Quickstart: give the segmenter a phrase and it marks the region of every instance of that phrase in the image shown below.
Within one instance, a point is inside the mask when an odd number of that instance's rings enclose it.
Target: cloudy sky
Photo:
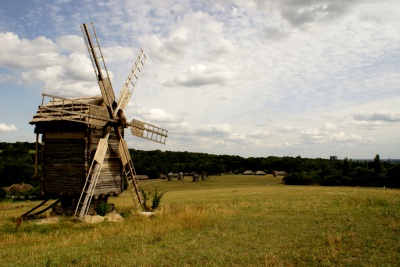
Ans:
[[[376,153],[383,159],[400,157],[400,2],[396,0],[243,0],[185,1],[163,0],[116,0],[110,1],[88,0],[18,0],[1,0],[0,6],[0,142],[35,141],[34,126],[28,124],[40,104],[42,92],[67,97],[101,94],[82,37],[80,24],[93,21],[116,93],[116,96],[142,47],[148,57],[144,69],[125,113],[128,118],[135,118],[169,129],[167,144],[163,145],[133,137],[127,137],[129,147],[138,149],[200,152],[245,156],[294,156],[327,158],[331,155],[356,159],[373,158]]]

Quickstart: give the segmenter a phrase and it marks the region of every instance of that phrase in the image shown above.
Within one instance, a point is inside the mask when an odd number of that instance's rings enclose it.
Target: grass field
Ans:
[[[111,200],[126,217],[123,222],[106,222],[95,224],[75,223],[64,217],[58,224],[38,225],[34,221],[24,222],[17,233],[14,228],[15,219],[37,202],[0,202],[0,266],[400,266],[400,190],[375,188],[300,186],[288,186],[276,183],[281,179],[270,176],[238,176],[224,175],[210,177],[210,180],[193,183],[189,181],[154,181],[141,184],[150,189],[156,186],[166,192],[161,202],[161,207],[152,218],[142,217],[133,211],[131,197],[127,194]]]

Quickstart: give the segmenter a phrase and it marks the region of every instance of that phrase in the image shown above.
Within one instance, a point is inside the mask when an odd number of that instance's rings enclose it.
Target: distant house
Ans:
[[[33,186],[29,184],[22,183],[20,184],[13,184],[12,186],[4,188],[6,192],[12,193],[13,192],[24,192],[29,190],[33,188]]]
[[[259,170],[260,171],[256,171],[255,175],[265,175],[267,174],[263,171]]]
[[[283,176],[287,175],[287,172],[285,171],[273,171],[272,173],[274,177],[279,176]]]
[[[136,178],[139,180],[145,180],[150,178],[146,175],[136,175]]]
[[[254,172],[250,170],[245,170],[247,171],[243,172],[243,175],[254,175]]]

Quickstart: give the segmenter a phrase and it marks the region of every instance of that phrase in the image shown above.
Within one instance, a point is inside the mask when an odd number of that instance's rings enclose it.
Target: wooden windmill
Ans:
[[[91,59],[101,92],[101,96],[74,98],[63,98],[43,93],[42,103],[30,124],[34,124],[38,142],[40,133],[42,137],[42,162],[41,189],[48,198],[58,198],[61,205],[52,207],[54,211],[60,213],[74,213],[77,217],[82,218],[88,213],[92,213],[97,203],[107,201],[109,196],[118,196],[124,189],[124,175],[132,187],[131,192],[138,206],[142,203],[139,187],[134,168],[124,136],[124,129],[129,127],[133,135],[165,144],[167,136],[167,131],[156,126],[134,119],[128,123],[123,111],[128,103],[146,59],[143,49],[137,59],[124,84],[117,99],[115,96],[93,24],[85,24],[81,26],[86,45]]]

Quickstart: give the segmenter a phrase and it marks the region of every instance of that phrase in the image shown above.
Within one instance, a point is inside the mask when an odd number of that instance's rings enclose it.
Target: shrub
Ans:
[[[37,187],[34,187],[28,190],[25,194],[27,197],[36,197],[38,198],[42,196],[40,186],[35,186]]]
[[[142,196],[143,206],[144,210],[149,211],[150,211],[150,207],[148,206],[148,202],[151,196],[151,191],[147,189],[140,189]]]
[[[104,201],[105,202],[101,202],[97,205],[96,210],[97,214],[101,216],[105,216],[107,213],[111,212],[113,207],[112,204],[108,203]]]
[[[315,172],[305,173],[307,172],[295,172],[290,174],[289,174],[283,178],[283,180],[286,184],[291,185],[310,185],[315,184],[316,180],[316,176]]]
[[[162,192],[158,189],[160,188],[155,187],[154,189],[152,203],[151,207],[153,211],[159,207],[162,197],[165,193],[166,192]]]
[[[328,186],[338,186],[342,185],[341,180],[342,180],[342,176],[340,175],[326,175],[322,181],[321,180],[321,185]]]
[[[157,209],[159,207],[162,197],[166,192],[161,192],[158,187],[154,187],[154,190],[152,191],[148,189],[142,189],[140,190],[142,194],[143,204],[143,208],[147,211],[153,211]],[[151,201],[151,206],[150,203],[150,199]]]

